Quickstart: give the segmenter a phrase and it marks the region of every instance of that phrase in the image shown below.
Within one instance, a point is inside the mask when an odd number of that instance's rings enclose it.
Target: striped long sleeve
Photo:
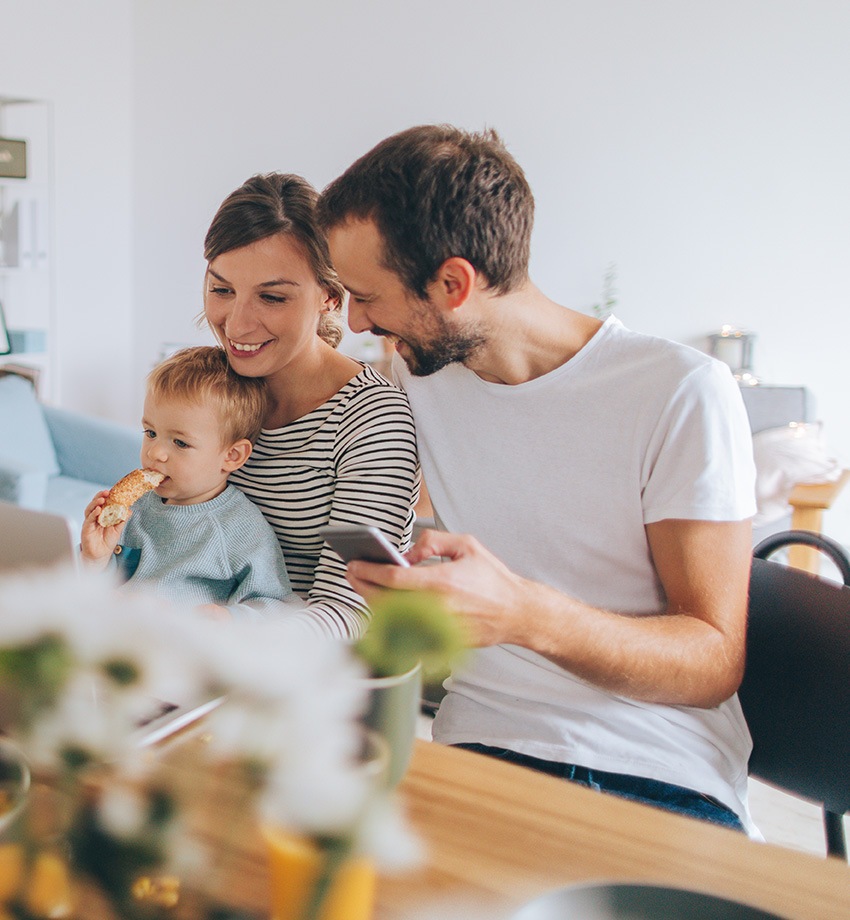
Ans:
[[[256,503],[278,536],[294,591],[306,601],[307,606],[295,616],[310,618],[313,626],[329,637],[353,639],[361,635],[369,619],[364,602],[345,580],[345,565],[319,536],[319,528],[327,524],[370,524],[379,527],[395,545],[404,551],[409,545],[414,519],[413,508],[419,492],[419,469],[413,421],[406,395],[368,365],[325,404],[280,429],[264,430],[247,465],[231,475],[230,480]]]

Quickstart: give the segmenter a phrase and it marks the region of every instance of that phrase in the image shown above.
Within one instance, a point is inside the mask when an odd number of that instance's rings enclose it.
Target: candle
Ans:
[[[724,324],[721,328],[719,333],[715,333],[709,336],[710,346],[710,354],[728,365],[737,376],[750,375],[751,370],[753,334],[730,324]],[[758,381],[748,379],[747,383],[753,383]]]

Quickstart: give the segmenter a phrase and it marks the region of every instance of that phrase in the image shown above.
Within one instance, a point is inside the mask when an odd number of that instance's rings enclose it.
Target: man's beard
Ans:
[[[485,344],[486,336],[480,332],[470,329],[451,328],[441,317],[432,316],[430,320],[435,332],[427,343],[417,342],[407,339],[400,339],[406,346],[406,354],[401,354],[412,375],[425,377],[433,374],[452,363],[463,363]],[[384,330],[376,329],[375,332],[380,335],[389,334]]]

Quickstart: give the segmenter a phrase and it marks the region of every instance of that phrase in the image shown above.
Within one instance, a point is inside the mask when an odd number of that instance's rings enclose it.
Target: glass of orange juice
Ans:
[[[268,849],[271,888],[272,920],[371,920],[374,909],[376,874],[373,862],[367,857],[358,855],[346,857],[334,872],[329,888],[317,913],[309,918],[305,915],[330,854],[310,837],[286,829],[267,826],[262,830]],[[371,787],[377,792],[385,788],[390,756],[389,747],[384,737],[368,729],[365,733],[363,758],[356,768],[363,770]]]
[[[269,850],[272,909],[272,920],[304,920],[306,910],[321,872],[324,855],[313,841],[303,836],[280,829],[265,828],[264,834]],[[369,858],[357,856],[345,860],[337,872],[315,920],[370,920],[373,914],[376,877],[374,866]]]

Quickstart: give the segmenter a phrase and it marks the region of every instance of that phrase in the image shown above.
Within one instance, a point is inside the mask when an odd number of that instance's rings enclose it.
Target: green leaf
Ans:
[[[129,686],[137,682],[140,677],[140,672],[136,663],[129,659],[112,659],[103,663],[102,668],[105,674],[116,684],[123,687]]]
[[[466,635],[461,619],[451,612],[439,597],[430,593],[414,591],[387,591],[371,604],[372,617],[367,633],[356,645],[356,649],[375,677],[385,677],[405,673],[421,661],[424,674],[430,678],[445,677],[466,649]]]
[[[47,635],[28,645],[0,649],[0,686],[4,695],[13,701],[10,715],[22,725],[29,725],[39,710],[53,706],[58,699],[67,681],[73,665],[73,658],[69,649],[59,636]],[[14,729],[14,725],[6,724],[5,729]]]

